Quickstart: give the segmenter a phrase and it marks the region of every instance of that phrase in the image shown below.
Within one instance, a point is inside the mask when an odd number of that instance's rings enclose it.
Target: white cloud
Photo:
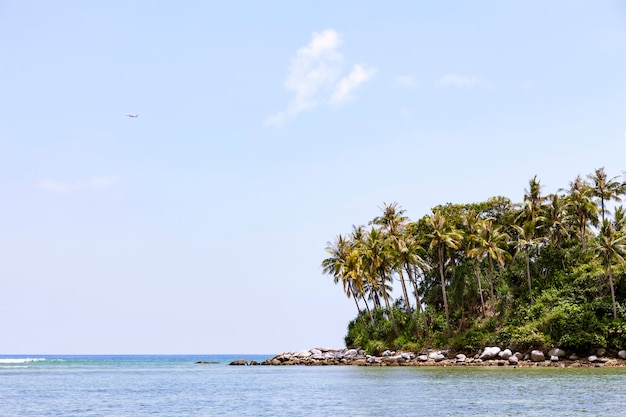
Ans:
[[[89,178],[70,182],[66,181],[61,181],[53,179],[44,179],[36,184],[36,188],[37,188],[53,192],[59,192],[64,193],[81,190],[90,190],[107,188],[113,185],[119,181],[122,178],[118,176],[95,176]]]
[[[439,81],[442,85],[449,86],[471,87],[476,85],[480,82],[479,78],[471,76],[465,76],[454,74],[448,74],[442,77],[441,77]]]
[[[355,90],[364,82],[368,80],[375,74],[376,70],[374,69],[366,69],[359,65],[355,65],[350,73],[339,81],[336,85],[335,89],[330,98],[330,104],[338,104],[344,102],[350,98],[354,90]]]
[[[330,101],[337,102],[345,99],[363,82],[370,78],[373,73],[372,70],[366,70],[359,66],[355,66],[350,74],[340,80],[343,61],[343,56],[338,50],[341,44],[341,36],[333,29],[327,29],[320,33],[313,33],[311,42],[298,50],[290,66],[284,86],[287,91],[294,94],[286,109],[268,117],[265,121],[265,125],[281,126],[289,119],[296,117],[300,112],[313,109],[320,104]],[[331,96],[330,100],[326,97]]]

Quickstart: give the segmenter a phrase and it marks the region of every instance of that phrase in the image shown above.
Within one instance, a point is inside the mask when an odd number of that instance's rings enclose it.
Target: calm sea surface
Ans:
[[[92,416],[351,416],[626,416],[626,369],[567,369],[547,368],[521,369],[490,367],[465,368],[355,367],[322,367],[227,366],[234,359],[263,360],[274,355],[79,356],[45,355],[16,356],[0,355],[0,417]],[[215,364],[195,364],[199,360],[219,362]]]

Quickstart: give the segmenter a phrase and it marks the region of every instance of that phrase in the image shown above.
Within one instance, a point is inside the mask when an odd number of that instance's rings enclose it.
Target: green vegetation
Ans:
[[[481,203],[440,205],[418,221],[411,221],[397,203],[384,204],[381,216],[374,218],[368,226],[354,226],[348,235],[340,235],[326,247],[329,257],[322,262],[324,273],[330,275],[357,307],[357,317],[349,323],[345,342],[347,347],[361,347],[373,354],[389,349],[416,351],[428,347],[470,351],[494,344],[522,351],[537,348],[559,347],[582,353],[597,347],[621,350],[626,346],[626,212],[621,205],[609,210],[611,202],[619,202],[626,191],[626,182],[610,177],[600,167],[585,180],[579,176],[558,194],[542,195],[538,177],[531,178],[522,203],[515,204],[505,197],[494,197]],[[394,300],[392,294],[395,283],[400,283],[401,296]]]

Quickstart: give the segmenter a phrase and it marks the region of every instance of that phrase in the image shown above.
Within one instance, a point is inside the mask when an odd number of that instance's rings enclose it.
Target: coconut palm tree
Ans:
[[[371,223],[377,225],[382,226],[386,232],[386,236],[389,240],[389,249],[393,259],[394,269],[398,274],[406,306],[407,311],[411,316],[412,312],[410,302],[403,274],[403,269],[407,252],[406,242],[403,242],[403,233],[409,217],[404,216],[405,211],[399,208],[396,202],[389,204],[384,203],[383,211],[383,215],[375,218]]]
[[[351,263],[351,253],[353,245],[341,235],[338,235],[334,243],[327,242],[326,250],[331,256],[323,260],[322,265],[324,273],[332,276],[335,284],[342,283],[345,292],[348,298],[352,298],[355,303],[359,317],[361,317],[361,309],[357,299],[363,298],[363,284]],[[365,304],[368,312],[372,321],[373,317],[366,303]]]
[[[606,210],[605,203],[611,200],[621,201],[620,196],[626,193],[626,186],[622,183],[616,180],[619,177],[608,178],[603,167],[602,168],[596,169],[592,175],[588,175],[588,178],[592,180],[592,195],[599,199],[600,204],[601,224],[604,224]]]
[[[478,288],[481,304],[482,312],[485,316],[486,312],[481,280],[480,263],[483,258],[482,254],[475,250],[478,231],[478,223],[482,221],[481,216],[474,210],[472,210],[464,216],[463,220],[466,230],[464,242],[464,249],[469,257],[473,258],[474,267],[477,280]]]
[[[586,251],[587,233],[587,228],[590,222],[593,225],[597,224],[597,207],[592,199],[593,195],[592,187],[578,175],[575,180],[571,182],[569,192],[566,198],[569,210],[572,218],[572,222],[577,231],[581,244],[582,250]]]
[[[397,324],[393,312],[390,293],[392,290],[390,279],[392,262],[389,249],[388,241],[383,233],[374,227],[372,227],[365,237],[358,249],[364,272],[369,282],[372,283],[382,296],[385,303],[387,313],[392,322],[396,335],[399,335]]]
[[[503,232],[500,227],[493,224],[493,219],[485,219],[478,222],[476,226],[476,233],[474,234],[475,246],[469,251],[468,255],[477,259],[488,259],[489,275],[490,296],[493,300],[494,294],[494,262],[503,267],[506,260],[510,259],[510,254],[506,251],[506,247],[510,239],[509,235]]]
[[[458,249],[462,238],[461,233],[453,226],[447,223],[445,216],[440,211],[436,211],[431,215],[426,217],[426,221],[431,230],[427,237],[429,240],[429,248],[435,252],[435,256],[439,270],[447,329],[447,337],[450,337],[450,330],[449,309],[446,291],[445,269],[446,253],[448,249]]]
[[[545,240],[542,237],[534,238],[534,228],[531,222],[526,222],[523,226],[513,225],[513,227],[517,234],[516,238],[513,241],[516,251],[516,257],[519,252],[523,252],[525,256],[527,278],[529,293],[530,303],[533,304],[532,283],[530,269],[530,252]]]
[[[593,248],[596,258],[600,259],[603,265],[606,278],[608,276],[611,293],[613,313],[613,318],[617,319],[617,312],[612,267],[614,261],[623,264],[626,262],[625,258],[626,254],[626,234],[620,234],[616,233],[611,222],[605,219],[601,227],[600,232],[597,238],[596,243]]]

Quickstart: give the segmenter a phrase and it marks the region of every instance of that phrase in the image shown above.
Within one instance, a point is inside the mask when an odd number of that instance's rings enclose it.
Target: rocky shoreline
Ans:
[[[242,359],[230,362],[230,365],[309,366],[339,365],[348,366],[492,366],[525,367],[555,367],[566,368],[589,367],[626,367],[626,350],[621,350],[614,355],[601,348],[586,357],[580,358],[574,353],[567,354],[563,349],[555,348],[548,351],[534,350],[526,353],[516,352],[495,346],[485,348],[474,354],[460,353],[455,353],[448,350],[437,350],[429,349],[420,353],[396,351],[385,351],[380,356],[368,355],[363,349],[340,349],[316,348],[300,351],[284,352],[260,362]]]

